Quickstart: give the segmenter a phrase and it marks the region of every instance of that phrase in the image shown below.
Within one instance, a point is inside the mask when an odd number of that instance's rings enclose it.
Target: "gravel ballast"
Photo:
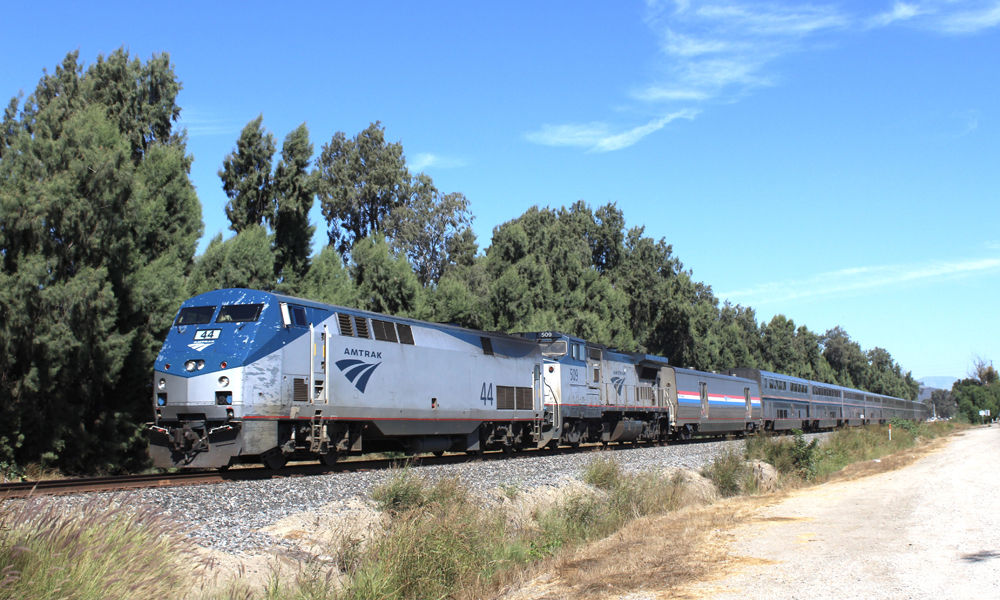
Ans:
[[[211,549],[240,554],[259,554],[277,546],[291,546],[290,542],[275,538],[259,530],[293,514],[317,510],[329,503],[367,497],[373,488],[385,480],[389,471],[368,471],[270,479],[254,481],[236,481],[210,485],[194,485],[147,489],[129,493],[130,500],[159,507],[163,514],[191,526],[199,543]],[[497,488],[514,486],[525,490],[541,486],[557,486],[568,478],[579,478],[584,468],[596,456],[592,451],[551,456],[532,456],[530,451],[509,459],[448,465],[414,465],[414,474],[431,479],[456,477],[474,494],[485,494]],[[742,440],[726,441],[719,440],[657,447],[649,446],[615,450],[614,455],[626,470],[645,470],[671,467],[698,470],[728,445],[742,446]],[[87,494],[62,498],[70,504],[86,499]],[[826,434],[811,434],[807,439]]]

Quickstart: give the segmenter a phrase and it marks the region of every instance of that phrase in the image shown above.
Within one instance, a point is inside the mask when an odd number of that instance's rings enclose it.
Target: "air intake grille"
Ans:
[[[533,406],[532,397],[533,396],[531,388],[521,387],[516,387],[516,410],[532,410]]]
[[[497,386],[496,408],[499,410],[515,410],[515,388],[506,386]]]
[[[397,328],[399,336],[399,341],[403,344],[414,345],[414,339],[412,333],[411,326],[404,324],[397,324]]]
[[[307,379],[295,378],[293,381],[293,401],[300,402],[306,402],[309,400]]]
[[[355,316],[354,320],[357,333],[357,337],[366,339],[370,338],[369,330],[367,320],[366,318],[359,316]]]
[[[372,322],[372,330],[376,340],[392,342],[397,342],[396,332],[394,324],[390,322],[373,319]]]
[[[339,322],[341,335],[353,337],[354,333],[352,327],[350,315],[342,313],[338,313],[337,316]]]

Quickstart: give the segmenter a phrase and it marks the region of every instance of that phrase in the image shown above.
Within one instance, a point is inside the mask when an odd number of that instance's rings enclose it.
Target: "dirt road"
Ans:
[[[806,489],[777,504],[759,510],[750,524],[734,529],[729,551],[736,570],[724,579],[688,587],[685,591],[696,597],[745,600],[770,598],[924,598],[945,599],[1000,598],[1000,431],[1000,427],[971,429],[953,438],[939,450],[902,469],[852,481],[828,484]]]

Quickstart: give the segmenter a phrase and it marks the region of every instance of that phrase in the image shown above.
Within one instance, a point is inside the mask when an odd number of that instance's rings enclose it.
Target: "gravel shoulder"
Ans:
[[[1000,516],[994,508],[1000,486],[1000,427],[970,429],[949,439],[944,445],[905,468],[852,481],[831,483],[797,491],[777,504],[758,509],[748,524],[731,531],[725,578],[689,587],[681,593],[689,597],[749,600],[768,598],[1000,598]]]
[[[134,502],[153,505],[166,516],[190,525],[200,546],[212,551],[244,557],[288,552],[297,557],[301,545],[297,538],[331,526],[339,527],[338,516],[353,521],[372,490],[388,476],[387,470],[352,473],[335,473],[323,475],[146,489],[125,494]],[[506,460],[435,466],[414,466],[414,474],[434,480],[456,476],[472,493],[489,499],[496,490],[515,488],[525,493],[540,488],[560,488],[578,481],[583,469],[595,457],[594,452],[541,456],[526,452]],[[712,441],[665,446],[613,447],[613,455],[626,470],[638,470],[674,468],[699,470],[727,445],[742,445],[742,440]],[[57,500],[71,504],[85,501],[90,495],[63,496]],[[812,434],[809,438],[827,434]]]

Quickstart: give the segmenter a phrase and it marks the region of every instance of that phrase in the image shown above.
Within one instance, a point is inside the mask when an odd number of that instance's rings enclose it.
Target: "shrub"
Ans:
[[[584,469],[582,476],[582,480],[586,483],[600,489],[607,491],[612,491],[620,487],[623,482],[623,476],[620,465],[617,460],[606,452],[602,452],[598,457],[590,461]]]
[[[893,417],[890,422],[890,425],[897,430],[904,430],[912,435],[917,436],[922,424],[916,422],[902,419],[898,417]]]
[[[397,513],[421,506],[427,501],[424,481],[414,477],[410,466],[390,469],[384,482],[374,487],[371,493],[371,497],[377,504],[381,510],[393,513]]]
[[[803,431],[799,430],[793,430],[794,438],[792,442],[790,451],[793,465],[797,475],[805,479],[810,479],[816,474],[816,464],[819,457],[818,446],[818,440],[814,438],[812,441],[807,444],[804,439]]]
[[[794,437],[790,440],[785,438],[762,432],[748,438],[745,445],[745,455],[747,459],[764,461],[774,466],[780,474],[794,476],[809,480],[816,475],[817,463],[821,456],[821,452],[817,439],[806,444],[802,430],[793,430]]]
[[[743,455],[734,448],[732,444],[727,444],[720,452],[715,455],[711,463],[702,469],[702,475],[712,481],[722,497],[731,497],[737,495],[741,492],[741,484],[747,477],[749,470]]]
[[[469,498],[467,493],[455,479],[442,480],[430,486],[404,471],[384,483],[381,503],[388,504],[392,520],[384,536],[371,542],[360,558],[345,591],[349,598],[438,598],[447,596],[458,589],[487,585],[496,571],[520,560],[527,561],[527,551],[508,547],[504,516],[485,510]]]

